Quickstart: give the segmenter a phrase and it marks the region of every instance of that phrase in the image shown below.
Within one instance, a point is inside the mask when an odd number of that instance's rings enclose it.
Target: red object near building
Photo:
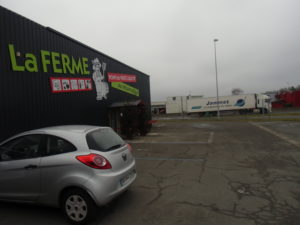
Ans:
[[[294,92],[295,96],[295,105],[296,107],[300,107],[300,90]]]
[[[272,102],[272,107],[275,108],[292,107],[300,107],[300,90],[296,90],[298,91],[289,92],[285,92],[281,93],[276,96],[277,100],[278,101]]]

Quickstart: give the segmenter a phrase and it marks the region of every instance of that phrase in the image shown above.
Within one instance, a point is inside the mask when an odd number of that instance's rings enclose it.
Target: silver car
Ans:
[[[135,160],[132,154],[132,148],[119,136],[110,127],[103,127],[76,125],[70,125],[45,128],[22,133],[0,143],[0,200],[8,201],[27,202],[37,203],[52,206],[61,207],[69,220],[74,223],[83,223],[92,218],[96,211],[98,206],[104,205],[110,201],[128,188],[136,178]]]

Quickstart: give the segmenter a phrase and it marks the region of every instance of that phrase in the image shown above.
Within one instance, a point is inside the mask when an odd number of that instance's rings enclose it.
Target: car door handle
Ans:
[[[25,165],[24,169],[36,169],[37,167],[37,165],[33,165],[31,164],[26,166]]]

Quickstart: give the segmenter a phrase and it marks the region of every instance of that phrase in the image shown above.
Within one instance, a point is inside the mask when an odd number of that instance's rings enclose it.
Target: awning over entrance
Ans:
[[[117,108],[129,106],[143,106],[146,104],[141,100],[136,100],[134,101],[128,101],[120,102],[116,102],[110,105],[109,108]]]

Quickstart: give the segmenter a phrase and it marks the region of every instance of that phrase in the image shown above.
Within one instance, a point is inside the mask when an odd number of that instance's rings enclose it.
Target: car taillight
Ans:
[[[133,153],[133,149],[131,145],[129,144],[127,144],[127,146],[131,153],[132,151]]]
[[[97,169],[111,169],[112,167],[110,163],[107,159],[100,155],[96,154],[91,154],[87,155],[84,155],[76,156],[76,159],[88,166]]]

